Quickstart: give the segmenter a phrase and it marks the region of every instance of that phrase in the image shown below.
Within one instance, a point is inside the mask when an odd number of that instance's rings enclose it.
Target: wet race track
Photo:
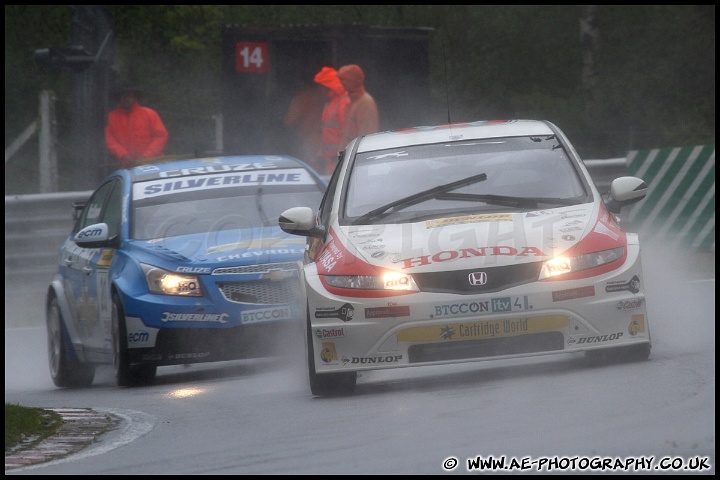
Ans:
[[[360,376],[355,396],[338,398],[313,398],[307,387],[301,338],[288,340],[287,354],[281,358],[159,368],[156,385],[140,388],[117,388],[109,370],[99,370],[93,387],[69,391],[55,388],[48,374],[45,333],[35,305],[14,309],[11,314],[28,316],[28,326],[5,328],[5,402],[48,408],[90,408],[109,416],[112,428],[76,454],[40,464],[7,470],[5,474],[447,474],[481,473],[478,457],[506,461],[507,473],[534,473],[550,467],[554,473],[570,473],[573,464],[582,473],[643,473],[707,474],[715,472],[715,303],[714,256],[690,260],[645,251],[644,258],[649,320],[653,337],[653,352],[646,362],[589,367],[582,356],[567,354],[539,358],[369,372]]]

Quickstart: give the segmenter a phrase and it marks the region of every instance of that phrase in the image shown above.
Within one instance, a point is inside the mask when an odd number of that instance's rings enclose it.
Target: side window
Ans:
[[[74,233],[88,226],[105,221],[104,218],[104,209],[109,199],[112,195],[114,190],[118,190],[118,196],[120,193],[119,188],[115,188],[118,182],[111,180],[97,189],[86,204],[75,226]],[[119,211],[117,214],[118,220],[115,232],[119,232]],[[118,198],[116,209],[120,209],[121,206]],[[114,227],[108,224],[112,233]]]
[[[119,235],[121,226],[122,206],[122,194],[121,181],[112,182],[114,186],[106,204],[102,217],[104,222],[108,225],[110,239]]]

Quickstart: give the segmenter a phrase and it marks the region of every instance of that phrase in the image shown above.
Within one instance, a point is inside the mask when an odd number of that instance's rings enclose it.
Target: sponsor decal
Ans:
[[[362,241],[364,242],[358,242],[359,245],[363,245],[377,243],[383,242],[383,239],[381,238],[373,238],[373,239]],[[356,237],[360,237],[360,235],[355,235]]]
[[[625,311],[639,308],[643,306],[644,302],[644,298],[637,298],[629,300],[622,300],[618,302],[616,308],[621,311]]]
[[[552,292],[552,302],[570,300],[584,297],[595,296],[595,290],[594,286],[588,286],[584,287],[576,288]]]
[[[288,306],[283,307],[277,307],[243,311],[241,314],[241,323],[246,324],[289,319],[298,317],[298,315],[293,315],[293,309]]]
[[[225,164],[213,164],[217,160],[213,158],[202,161],[207,165],[186,168],[163,171],[158,174],[159,177],[165,178],[204,174],[216,174],[234,172],[244,172],[254,170],[260,170],[275,169],[283,167],[293,166],[293,163],[282,161],[263,162],[246,162],[229,165]],[[138,168],[144,172],[158,171],[159,167],[152,168],[148,165]]]
[[[385,307],[365,308],[365,317],[368,319],[377,318],[381,318],[404,317],[410,315],[410,310],[409,306],[389,306]]]
[[[197,322],[220,323],[222,324],[227,323],[229,315],[226,313],[181,313],[163,312],[161,320],[163,323],[170,322]]]
[[[362,248],[362,250],[381,250],[385,248],[386,246],[387,245],[375,244],[370,244],[368,245],[364,245]]]
[[[210,352],[191,352],[187,353],[176,353],[172,354],[172,353],[168,355],[168,359],[194,359],[205,358],[210,356]]]
[[[447,250],[439,252],[433,255],[427,255],[399,260],[404,263],[403,269],[456,260],[466,258],[492,256],[515,256],[522,257],[526,256],[545,257],[545,253],[535,247],[523,247],[517,248],[509,246],[493,246],[489,247],[466,248],[458,250]]]
[[[345,322],[349,321],[353,318],[354,314],[354,308],[351,304],[347,303],[336,309],[331,308],[333,307],[316,308],[315,314],[315,318],[336,318],[340,319]]]
[[[401,361],[403,357],[402,355],[388,355],[386,356],[358,357],[352,357],[350,358],[343,356],[342,361],[344,365],[348,363],[355,364],[372,364],[391,363],[395,363]]]
[[[214,253],[224,251],[242,249],[266,249],[284,247],[305,244],[306,240],[298,237],[281,239],[271,237],[269,238],[256,238],[241,242],[232,243],[209,247],[206,253]],[[224,260],[229,257],[220,257]]]
[[[185,192],[243,186],[266,185],[310,185],[315,183],[308,172],[300,168],[267,172],[225,173],[198,176],[190,178],[168,178],[136,183],[133,187],[134,199],[152,198],[181,192]],[[171,172],[164,172],[165,176],[169,177]],[[206,168],[201,166],[199,170]]]
[[[537,210],[539,211],[527,212],[525,215],[526,218],[530,218],[540,216],[547,215],[551,215],[554,213],[553,210]]]
[[[150,333],[146,330],[137,330],[139,331],[128,332],[128,344],[147,344],[150,339]]]
[[[274,249],[268,250],[247,252],[240,254],[236,254],[217,257],[217,261],[221,262],[234,261],[240,259],[245,259],[258,257],[293,254],[296,255],[300,255],[304,253],[304,246],[301,248],[292,248]]]
[[[334,342],[322,342],[322,348],[320,353],[320,357],[323,362],[329,364],[333,362],[338,362],[338,357]]]
[[[483,313],[499,313],[532,310],[533,306],[529,304],[528,296],[515,296],[513,297],[499,297],[481,301],[466,302],[438,305],[434,306],[434,314],[430,314],[430,318],[440,318],[456,316],[464,316],[477,315]]]
[[[321,339],[334,338],[340,338],[345,336],[345,332],[343,327],[325,327],[321,328],[317,328],[315,331],[315,336]]]
[[[569,320],[567,316],[555,315],[553,316],[525,317],[510,319],[456,323],[449,323],[442,326],[428,326],[407,328],[397,333],[398,342],[435,342],[439,340],[456,341],[491,338],[558,330],[568,328]]]
[[[435,219],[426,221],[425,226],[429,229],[450,225],[485,222],[506,221],[512,221],[512,214],[508,213],[509,214],[492,214],[472,215]]]
[[[575,231],[580,231],[581,229],[582,228],[575,226],[577,227],[568,227],[560,228],[559,231],[563,233],[565,233]]]
[[[211,269],[207,267],[191,267],[179,266],[181,267],[177,267],[176,272],[181,273],[188,273],[205,274],[209,274],[211,271]]]
[[[623,332],[619,332],[611,334],[596,336],[584,337],[578,338],[576,341],[577,344],[601,343],[616,340],[623,336]]]
[[[645,316],[641,314],[632,315],[630,323],[628,329],[628,333],[632,336],[645,332]]]
[[[105,229],[99,228],[87,228],[82,230],[77,234],[77,238],[80,239],[98,237],[103,234],[104,230]]]
[[[327,243],[326,247],[317,260],[317,263],[321,264],[325,269],[329,273],[330,273],[339,260],[343,258],[343,253],[340,249],[336,244],[334,238]]]
[[[612,282],[608,283],[605,289],[608,293],[614,292],[625,291],[629,291],[634,294],[640,292],[640,281],[639,277],[635,274],[630,281],[626,282]]]
[[[115,251],[116,250],[110,249],[106,249],[108,250],[103,250],[98,260],[97,264],[99,267],[104,266],[110,266],[114,257]]]
[[[565,241],[571,242],[569,241],[575,241],[576,237],[572,235],[563,235],[561,238]]]
[[[136,349],[139,348],[147,348],[155,346],[157,336],[159,329],[145,326],[142,320],[136,317],[126,317],[126,323],[128,344],[128,348]],[[160,360],[163,356],[159,354],[156,360]]]

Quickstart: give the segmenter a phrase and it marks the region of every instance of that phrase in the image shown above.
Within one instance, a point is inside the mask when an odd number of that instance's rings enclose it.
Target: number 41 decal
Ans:
[[[236,71],[244,73],[265,73],[268,69],[268,47],[266,42],[236,42],[235,59]]]

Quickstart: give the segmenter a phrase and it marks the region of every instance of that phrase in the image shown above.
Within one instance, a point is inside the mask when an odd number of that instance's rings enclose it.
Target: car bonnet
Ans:
[[[499,213],[456,216],[406,224],[349,226],[331,230],[331,238],[328,243],[328,251],[338,256],[338,260],[346,264],[358,259],[373,266],[408,272],[424,272],[494,266],[543,261],[562,254],[578,254],[607,249],[626,244],[627,238],[613,217],[600,205],[589,203],[561,208],[518,213]]]

